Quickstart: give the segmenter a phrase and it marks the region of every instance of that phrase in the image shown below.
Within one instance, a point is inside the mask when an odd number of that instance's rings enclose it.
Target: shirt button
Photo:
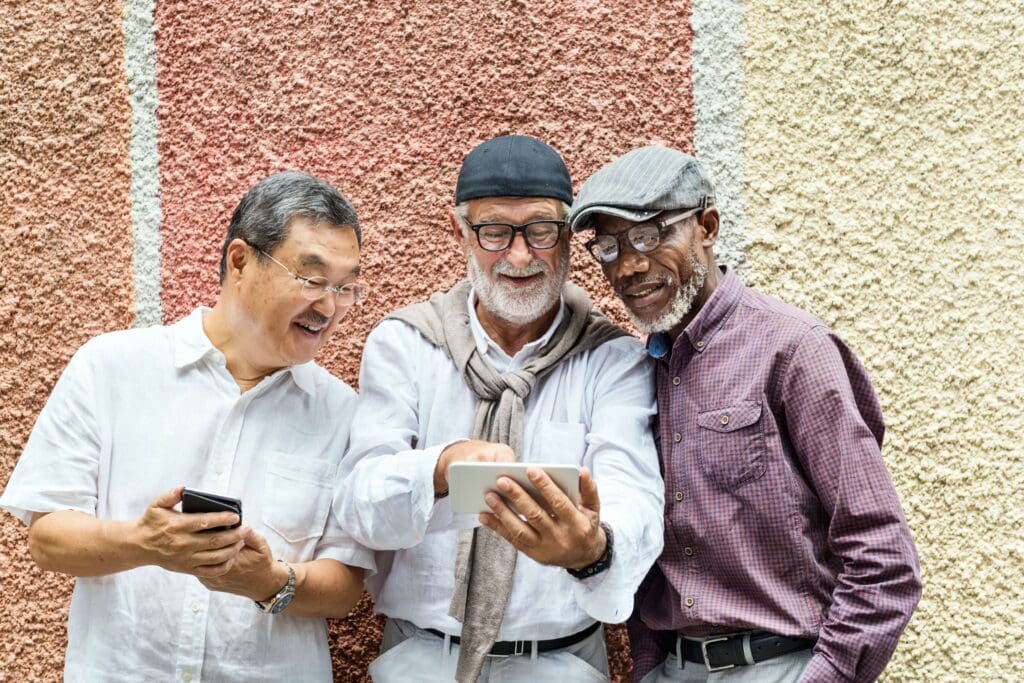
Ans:
[[[188,672],[184,672],[182,676],[182,680],[186,683],[190,682],[192,679],[192,674]]]
[[[728,414],[722,416],[720,420],[720,421],[722,425],[726,425],[728,424],[730,419]]]
[[[680,385],[681,380],[679,376],[675,376],[672,380],[672,384],[676,386]]]
[[[684,553],[688,556],[692,556],[693,555],[693,551],[692,547],[685,547],[684,549]]]
[[[696,342],[696,346],[699,348],[703,348],[705,346],[705,342],[702,340]]]
[[[678,503],[679,502],[683,501],[684,497],[684,496],[683,492],[679,491],[678,490],[675,494],[675,499]]]
[[[194,601],[191,605],[191,608],[193,612],[198,612],[200,611],[200,607],[199,603]]]
[[[225,472],[225,468],[224,465],[220,464],[215,467],[216,474],[221,475]]]
[[[688,607],[692,607],[694,604],[694,599],[689,597],[685,599],[685,605]]]
[[[677,443],[681,442],[681,438],[682,438],[680,433],[676,433],[673,436],[673,440]]]

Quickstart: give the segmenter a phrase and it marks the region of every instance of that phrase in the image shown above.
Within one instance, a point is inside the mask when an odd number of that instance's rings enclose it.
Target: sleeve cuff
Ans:
[[[849,680],[840,672],[820,653],[815,653],[806,667],[800,680],[803,683],[845,683]]]

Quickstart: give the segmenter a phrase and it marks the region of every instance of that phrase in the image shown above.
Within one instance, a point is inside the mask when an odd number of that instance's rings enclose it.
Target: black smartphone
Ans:
[[[241,525],[242,513],[242,505],[239,499],[185,488],[182,495],[182,512],[189,513],[235,512],[240,519],[235,525],[214,528],[209,531],[219,531],[237,527]]]

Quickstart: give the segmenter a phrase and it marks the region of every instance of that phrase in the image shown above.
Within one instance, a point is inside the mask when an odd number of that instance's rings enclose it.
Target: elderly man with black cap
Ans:
[[[595,230],[587,245],[639,329],[648,334],[648,353],[656,359],[660,433],[659,447],[666,487],[666,548],[638,593],[630,629],[635,681],[866,681],[875,679],[885,667],[922,592],[916,550],[880,451],[884,429],[880,406],[863,365],[834,333],[812,316],[744,286],[732,272],[716,265],[714,251],[719,225],[712,184],[697,159],[665,147],[647,147],[629,153],[597,172],[581,189],[569,219],[573,230]]]
[[[426,301],[392,313],[372,331],[365,345],[355,423],[359,426],[343,464],[346,481],[335,501],[342,526],[376,552],[379,571],[367,581],[378,612],[388,616],[381,656],[369,668],[375,681],[606,681],[608,668],[600,622],[622,622],[632,610],[633,594],[662,548],[663,489],[650,425],[655,409],[653,375],[642,346],[597,313],[582,290],[567,282],[570,238],[564,221],[572,195],[570,176],[560,156],[546,144],[526,136],[503,136],[482,143],[465,158],[457,183],[451,234],[467,258],[468,279]],[[448,465],[458,461],[514,461],[581,466],[579,506],[573,504],[538,467],[527,472],[547,506],[546,510],[510,478],[499,478],[476,528],[463,528],[448,499]]]

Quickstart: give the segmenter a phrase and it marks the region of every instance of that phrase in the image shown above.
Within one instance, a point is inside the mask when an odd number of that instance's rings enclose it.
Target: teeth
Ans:
[[[655,284],[648,287],[646,287],[627,293],[627,296],[634,298],[641,298],[650,294],[660,288],[662,286],[659,284]]]
[[[314,333],[317,333],[323,329],[323,327],[314,327],[306,324],[300,323],[295,323],[301,327]]]

